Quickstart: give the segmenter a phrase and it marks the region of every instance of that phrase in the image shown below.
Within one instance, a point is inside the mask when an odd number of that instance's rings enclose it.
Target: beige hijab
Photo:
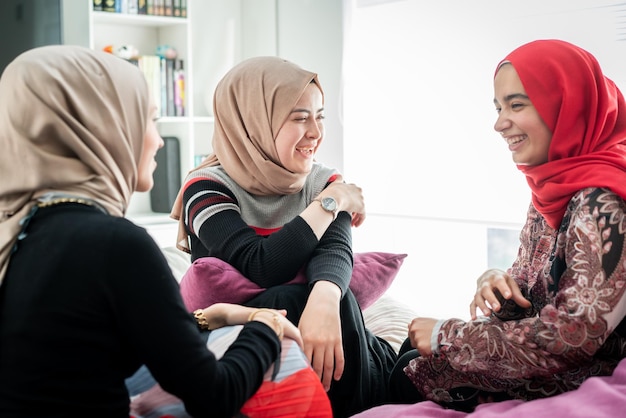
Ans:
[[[137,181],[137,166],[141,154],[150,103],[149,91],[145,79],[139,70],[127,62],[110,54],[75,46],[57,45],[36,48],[20,55],[7,66],[0,80],[0,285],[5,274],[11,252],[21,227],[19,223],[36,203],[36,199],[49,192],[76,195],[92,199],[104,207],[111,215],[123,216]]]
[[[233,67],[217,85],[213,101],[215,120],[213,139],[213,154],[209,155],[194,171],[205,167],[221,165],[229,176],[248,192],[255,195],[281,195],[297,193],[303,188],[307,174],[294,173],[289,171],[280,163],[275,145],[275,137],[300,98],[308,84],[314,82],[321,88],[316,74],[305,70],[283,58],[267,56],[248,59]],[[183,186],[175,202],[171,216],[179,221],[178,248],[188,252],[187,235],[182,217],[182,194]]]

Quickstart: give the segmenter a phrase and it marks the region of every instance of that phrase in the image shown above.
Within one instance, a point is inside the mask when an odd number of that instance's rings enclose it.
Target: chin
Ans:
[[[146,192],[150,191],[153,187],[154,184],[152,180],[151,182],[142,183],[138,183],[136,188],[135,191],[138,192]]]

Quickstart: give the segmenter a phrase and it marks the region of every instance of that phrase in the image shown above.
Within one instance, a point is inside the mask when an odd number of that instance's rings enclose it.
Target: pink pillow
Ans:
[[[265,290],[241,274],[238,270],[220,259],[213,257],[205,257],[196,260],[186,272],[180,281],[180,289],[185,305],[189,311],[206,307],[218,302],[237,303],[244,303]],[[389,287],[396,276],[407,254],[399,254],[379,252],[354,253],[354,264],[352,278],[349,286],[363,310],[375,302]],[[301,270],[297,276],[285,284],[306,283],[304,274]]]

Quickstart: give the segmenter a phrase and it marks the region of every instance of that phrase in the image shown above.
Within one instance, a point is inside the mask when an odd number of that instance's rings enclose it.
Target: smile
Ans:
[[[527,135],[516,135],[518,136],[513,136],[505,138],[506,141],[508,145],[515,145],[527,139]]]

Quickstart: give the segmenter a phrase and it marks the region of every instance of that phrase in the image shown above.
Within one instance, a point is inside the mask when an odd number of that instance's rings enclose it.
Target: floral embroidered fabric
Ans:
[[[445,321],[438,334],[440,354],[436,356],[415,358],[404,371],[425,398],[444,404],[465,401],[479,391],[502,394],[509,398],[530,400],[550,396],[575,389],[590,376],[610,375],[621,359],[626,357],[626,203],[608,189],[587,188],[577,193],[570,201],[559,231],[550,227],[531,204],[526,223],[520,235],[520,247],[516,261],[508,271],[532,303],[532,307],[525,310],[507,301],[499,313],[468,322],[456,319]]]

